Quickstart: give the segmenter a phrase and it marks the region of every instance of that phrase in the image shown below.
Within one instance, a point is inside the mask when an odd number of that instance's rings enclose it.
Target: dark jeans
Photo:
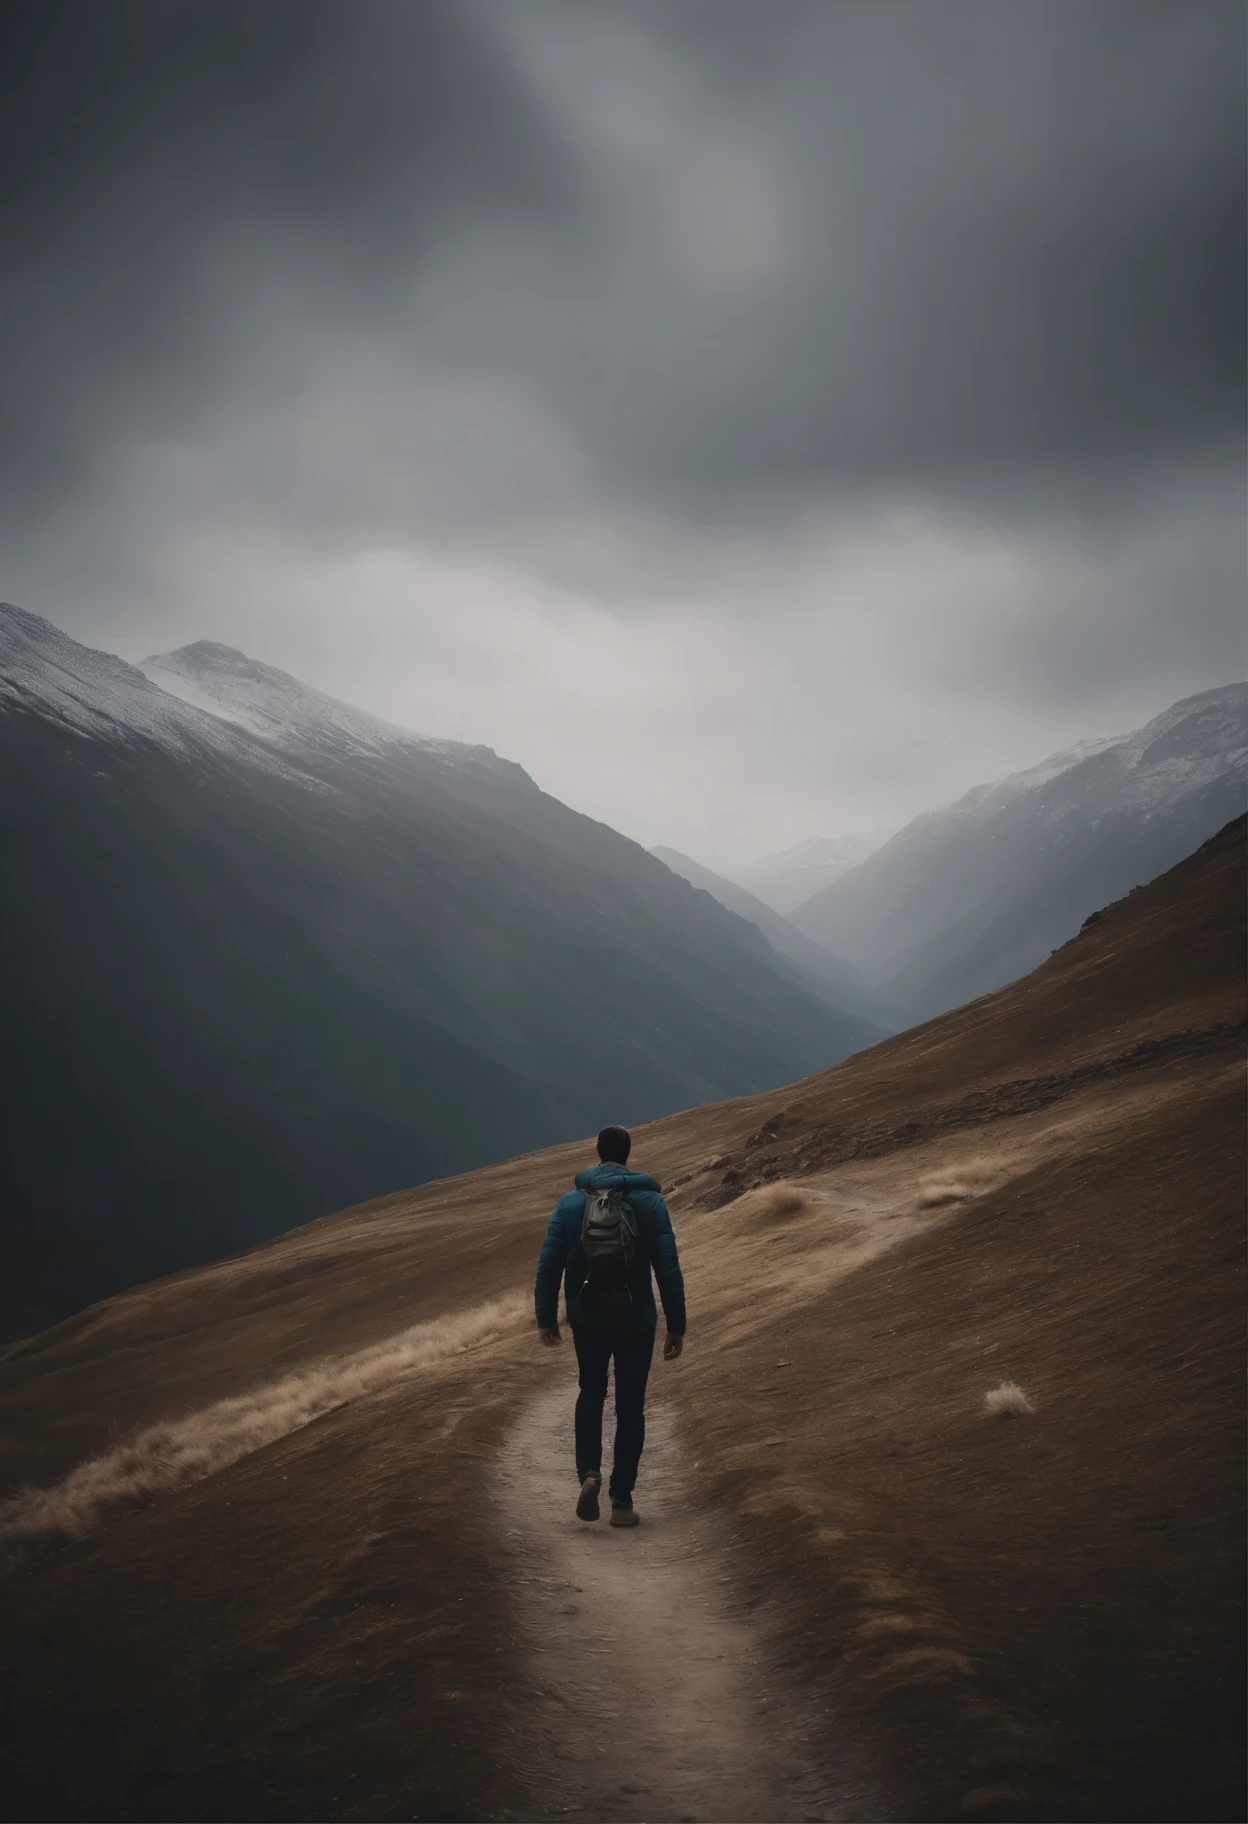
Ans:
[[[654,1325],[623,1329],[599,1329],[583,1324],[571,1325],[579,1370],[579,1392],[575,1412],[575,1442],[578,1480],[601,1467],[603,1414],[610,1362],[614,1356],[616,1425],[613,1467],[609,1484],[610,1499],[624,1503],[631,1498],[645,1437],[644,1398],[656,1333]]]

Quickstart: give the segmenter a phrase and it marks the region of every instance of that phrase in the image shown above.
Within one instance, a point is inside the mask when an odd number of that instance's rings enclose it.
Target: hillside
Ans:
[[[881,995],[911,1020],[924,1019],[1020,976],[1073,934],[1091,911],[1168,868],[1243,809],[1248,801],[1248,685],[1237,684],[1184,699],[1130,735],[1080,744],[1006,780],[975,788],[948,809],[919,816],[858,867],[829,884],[791,913],[792,921],[810,937],[870,974]]]
[[[6,861],[0,893],[0,1034],[6,1086],[0,1193],[0,1334],[20,1334],[135,1280],[229,1252],[361,1198],[566,1138],[594,1124],[603,1105],[630,1121],[791,1080],[877,1039],[880,1029],[811,992],[754,928],[692,889],[634,843],[542,792],[521,768],[482,748],[418,737],[338,702],[230,649],[205,643],[147,661],[151,675],[76,643],[39,618],[0,607],[0,836]]]
[[[638,1492],[647,1520],[619,1538],[571,1520],[569,1353],[536,1345],[528,1291],[547,1212],[588,1150],[572,1143],[341,1212],[242,1256],[128,1292],[9,1350],[0,1363],[0,1457],[8,1490],[31,1482],[0,1523],[11,1572],[0,1585],[0,1700],[11,1818],[787,1817],[1229,1819],[1243,1816],[1243,1263],[1244,828],[1242,820],[1158,880],[1106,909],[1029,977],[787,1089],[672,1115],[635,1134],[634,1162],[666,1183],[686,1269],[692,1326],[684,1358],[653,1375],[653,1445]],[[636,1627],[617,1628],[621,1562],[658,1595]],[[994,1416],[985,1396],[1014,1382],[1031,1412]]]

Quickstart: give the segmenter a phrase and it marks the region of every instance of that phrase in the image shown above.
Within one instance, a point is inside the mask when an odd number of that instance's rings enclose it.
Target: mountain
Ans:
[[[132,1281],[237,1249],[346,1203],[563,1138],[609,1119],[630,1121],[788,1080],[872,1041],[877,1031],[807,990],[755,929],[690,887],[634,843],[542,792],[523,770],[483,747],[424,739],[352,709],[232,650],[206,642],[148,660],[145,672],[78,644],[37,617],[0,608],[0,833],[6,861],[0,893],[0,1036],[6,1081],[0,1193],[0,1268],[9,1327],[27,1327]]]
[[[659,845],[649,852],[695,887],[710,894],[720,904],[757,927],[774,950],[796,965],[806,985],[831,998],[835,1006],[850,1010],[879,1023],[878,1038],[897,1026],[889,1010],[874,994],[863,973],[819,945],[771,907],[729,879],[719,875],[682,852]]]
[[[519,766],[498,759],[491,749],[424,737],[335,699],[275,667],[255,661],[242,652],[212,641],[199,641],[168,653],[151,655],[138,667],[146,678],[164,691],[286,752],[338,760],[413,754],[434,755],[462,766],[484,764],[518,782],[526,778]]]
[[[918,817],[855,870],[823,889],[791,915],[800,930],[879,979],[881,994],[918,1021],[1018,977],[1073,934],[1091,911],[1170,866],[1244,808],[1248,779],[1248,686],[1236,684],[1185,698],[1130,735],[1082,743],[1006,780],[974,788],[950,808]]]
[[[541,1348],[533,1332],[532,1275],[551,1206],[593,1149],[585,1138],[331,1215],[245,1254],[128,1291],[0,1354],[0,1816],[29,1819],[835,1818],[993,1820],[1238,1819],[1244,1817],[1244,819],[1167,874],[1108,908],[1027,978],[785,1089],[684,1111],[635,1131],[633,1160],[664,1182],[688,1285],[690,1334],[679,1362],[655,1362],[637,1530],[621,1537],[573,1520],[573,1350]]]
[[[887,840],[892,830],[880,830],[835,838],[812,838],[794,847],[761,858],[735,871],[730,879],[786,917],[820,890],[861,864]]]

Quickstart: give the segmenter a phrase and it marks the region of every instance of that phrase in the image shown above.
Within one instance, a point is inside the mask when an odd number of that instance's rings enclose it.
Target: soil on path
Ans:
[[[740,1590],[731,1547],[690,1499],[697,1466],[682,1459],[671,1409],[651,1402],[637,1504],[642,1524],[632,1529],[611,1528],[605,1490],[598,1523],[579,1523],[574,1512],[577,1488],[570,1450],[575,1381],[565,1368],[554,1386],[530,1403],[508,1441],[498,1481],[499,1519],[514,1586],[516,1647],[525,1685],[516,1694],[515,1771],[531,1789],[533,1817],[594,1820],[736,1820],[738,1824],[878,1815],[837,1788],[836,1777],[817,1763],[816,1744],[828,1728],[809,1696],[787,1686],[774,1663],[767,1625]]]

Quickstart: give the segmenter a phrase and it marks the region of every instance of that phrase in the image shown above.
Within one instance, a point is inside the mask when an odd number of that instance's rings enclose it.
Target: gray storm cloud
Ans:
[[[1066,716],[1135,712],[1240,666],[1244,345],[1244,12],[1219,0],[708,0],[510,0],[490,5],[364,0],[17,0],[0,15],[0,242],[5,264],[0,516],[11,568],[0,586],[87,637],[222,634],[315,669],[328,688],[375,690],[374,669],[325,618],[323,579],[361,573],[370,552],[406,550],[427,581],[356,606],[376,641],[399,640],[414,672],[439,591],[469,646],[500,634],[480,604],[510,574],[526,639],[550,639],[550,603],[525,620],[526,589],[560,591],[641,629],[694,614],[718,667],[737,651],[741,689],[758,675],[759,640],[792,644],[795,676],[774,681],[777,702],[802,699],[811,660],[860,680],[863,777],[872,726],[921,714],[907,663],[921,651],[925,680],[1040,740]],[[478,712],[560,776],[558,747],[489,697],[483,660]],[[801,816],[814,815],[834,761],[792,754]],[[997,734],[949,768],[1009,762]],[[549,663],[561,677],[581,664],[560,625]],[[658,661],[697,667],[684,637]],[[472,565],[490,569],[489,586],[460,586]],[[896,812],[866,791],[867,822]],[[225,577],[248,622],[221,604]],[[436,551],[460,581],[427,572]]]

